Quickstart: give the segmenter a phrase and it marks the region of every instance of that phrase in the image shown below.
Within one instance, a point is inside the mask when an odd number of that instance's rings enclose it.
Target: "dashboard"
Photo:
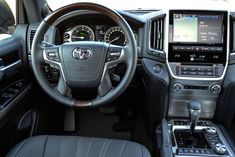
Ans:
[[[144,107],[150,114],[147,118],[149,122],[153,121],[153,125],[159,122],[161,115],[171,118],[179,117],[188,117],[188,109],[187,105],[190,100],[199,101],[203,107],[200,118],[213,119],[216,114],[216,110],[222,109],[224,105],[218,104],[219,99],[226,95],[231,95],[226,87],[231,86],[234,91],[235,49],[234,50],[235,42],[235,13],[224,10],[191,10],[187,9],[183,10],[173,10],[122,11],[118,11],[126,20],[129,24],[135,36],[138,48],[138,58],[137,75],[143,83],[146,101]],[[106,17],[98,13],[88,12],[67,17],[62,19],[58,25],[48,33],[48,41],[57,44],[63,44],[67,42],[86,41],[100,41],[124,46],[126,42],[125,34],[116,24]],[[52,70],[45,69],[46,73],[50,78],[58,78],[59,74]],[[38,24],[30,25],[28,37],[30,37],[30,32],[37,29]],[[112,69],[115,74],[119,74],[117,69]]]
[[[206,109],[201,115],[205,118],[213,118],[215,111],[216,103],[222,88],[222,84],[229,66],[229,58],[235,58],[232,52],[233,43],[230,39],[232,34],[232,28],[230,23],[231,17],[231,13],[227,11],[221,10],[216,11],[204,10],[152,10],[150,11],[120,11],[120,13],[126,20],[129,24],[135,36],[138,48],[138,63],[142,68],[141,76],[145,82],[147,94],[150,91],[158,92],[163,91],[162,86],[157,86],[152,82],[162,82],[158,84],[165,84],[167,93],[170,93],[168,99],[168,111],[167,113],[169,117],[184,117],[187,113],[187,104],[188,100],[199,100]],[[54,28],[47,33],[48,41],[57,44],[63,44],[67,42],[86,41],[99,41],[124,46],[126,43],[125,33],[112,21],[107,17],[101,14],[87,11],[88,12],[79,12],[63,17]],[[46,70],[50,78],[58,78],[59,72],[52,71]],[[155,97],[162,101],[163,97],[156,95],[149,97],[154,94],[151,92],[148,97],[155,103]],[[34,25],[29,30],[36,29],[39,25]]]

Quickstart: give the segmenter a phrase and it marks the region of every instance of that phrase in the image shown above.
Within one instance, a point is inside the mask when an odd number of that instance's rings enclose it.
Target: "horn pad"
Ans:
[[[87,41],[83,42],[80,42],[66,43],[61,46],[60,50],[61,62],[66,82],[70,87],[75,88],[93,88],[98,87],[99,84],[101,79],[104,68],[105,60],[107,53],[108,48],[108,44],[101,42],[92,42]]]

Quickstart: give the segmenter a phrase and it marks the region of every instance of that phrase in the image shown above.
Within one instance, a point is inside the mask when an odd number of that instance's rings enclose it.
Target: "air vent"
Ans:
[[[30,51],[32,47],[32,43],[36,32],[36,30],[31,30],[30,35]]]
[[[162,51],[163,49],[163,39],[164,23],[164,19],[162,18],[160,19],[156,19],[151,21],[151,30],[150,43],[151,41],[150,46],[151,48],[157,50]]]

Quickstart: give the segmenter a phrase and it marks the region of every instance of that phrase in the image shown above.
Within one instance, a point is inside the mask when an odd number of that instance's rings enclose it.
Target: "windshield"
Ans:
[[[104,5],[113,9],[130,10],[135,10],[139,9],[148,10],[154,9],[152,10],[161,9],[219,9],[219,10],[223,9],[230,10],[230,7],[235,6],[235,0],[125,0],[127,1],[121,0],[86,0],[86,2],[93,2],[98,3]],[[84,2],[84,0],[83,1],[79,0],[47,0],[48,4],[52,10],[56,10],[57,9],[68,4],[79,2]]]

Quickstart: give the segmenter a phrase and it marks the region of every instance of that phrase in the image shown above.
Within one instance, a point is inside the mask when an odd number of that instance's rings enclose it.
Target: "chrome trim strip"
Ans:
[[[3,72],[7,70],[8,69],[21,64],[22,61],[20,60],[17,61],[11,64],[6,66],[2,66],[0,69],[1,72]]]
[[[101,83],[104,78],[106,71],[116,65],[123,62],[125,58],[124,55],[125,57],[125,53],[123,48],[122,48],[120,56],[117,60],[111,61],[105,63],[104,68],[101,79],[101,81],[100,81]]]

